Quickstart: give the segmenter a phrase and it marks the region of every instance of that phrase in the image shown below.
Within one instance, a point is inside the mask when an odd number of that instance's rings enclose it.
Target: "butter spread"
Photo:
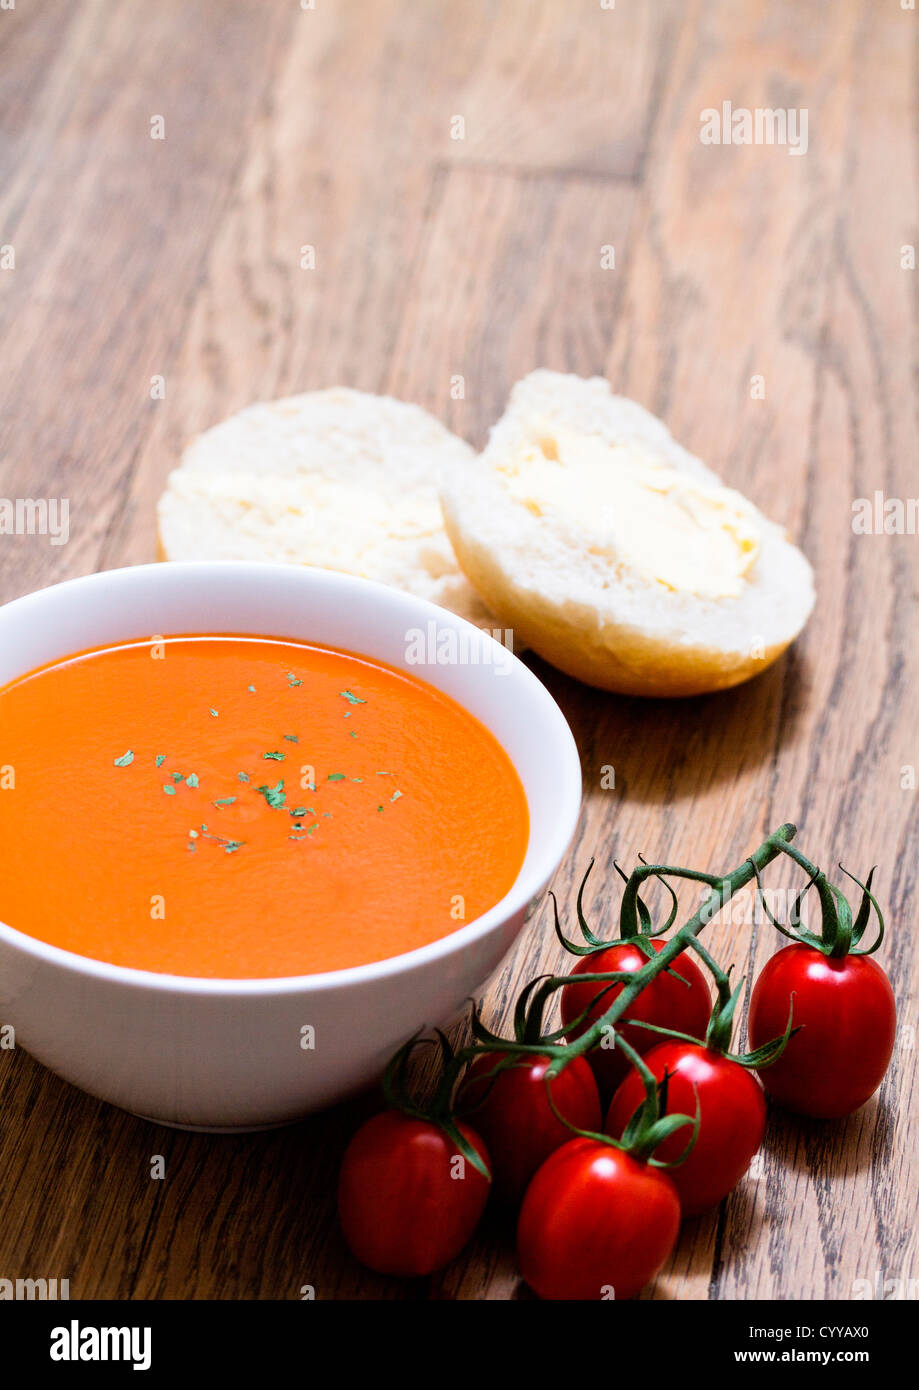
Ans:
[[[544,430],[497,471],[509,495],[535,515],[555,514],[580,530],[585,548],[674,591],[715,598],[739,596],[759,553],[759,531],[753,506],[736,490],[699,481],[663,462],[657,453],[637,439],[611,443],[598,437],[553,427]]]

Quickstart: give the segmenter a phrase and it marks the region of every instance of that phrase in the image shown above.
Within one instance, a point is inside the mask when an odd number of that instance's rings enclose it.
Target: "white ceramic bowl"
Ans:
[[[495,970],[520,931],[528,905],[546,887],[575,830],[582,795],[578,751],[562,713],[534,674],[490,637],[440,608],[381,585],[327,571],[278,565],[203,563],[152,565],[101,573],[48,588],[0,608],[0,687],[40,665],[95,646],[141,637],[207,632],[292,638],[353,651],[410,671],[452,696],[486,725],[506,749],[524,785],[530,814],[530,841],[521,871],[507,895],[484,916],[426,947],[370,965],[308,976],[247,980],[180,977],[121,967],[76,955],[0,924],[0,1024],[14,1024],[17,1043],[68,1081],[118,1106],[167,1124],[208,1129],[254,1128],[288,1122],[347,1095],[378,1076],[394,1049],[421,1027],[449,1019]],[[468,658],[449,665],[408,664],[407,633],[429,625],[455,632]],[[15,845],[0,847],[4,872],[15,872]],[[301,1049],[302,1026],[315,1029],[315,1050]]]

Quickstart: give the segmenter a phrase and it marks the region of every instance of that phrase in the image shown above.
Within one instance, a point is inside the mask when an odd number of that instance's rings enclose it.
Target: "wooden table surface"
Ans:
[[[533,662],[567,714],[583,757],[585,800],[580,831],[553,885],[567,909],[591,853],[601,856],[591,899],[595,922],[612,927],[618,895],[611,857],[632,865],[638,854],[720,870],[736,864],[781,821],[798,822],[800,846],[823,865],[877,871],[892,930],[879,958],[894,978],[902,1024],[892,1066],[879,1096],[844,1123],[820,1124],[771,1115],[762,1162],[715,1214],[686,1224],[674,1258],[645,1298],[847,1298],[879,1280],[915,1275],[915,999],[919,676],[917,536],[853,534],[853,499],[917,495],[917,280],[906,249],[919,240],[914,113],[916,15],[893,1],[677,0],[463,0],[198,0],[20,0],[0,13],[1,495],[70,498],[71,541],[59,547],[38,536],[0,538],[0,600],[97,569],[154,558],[153,502],[184,444],[198,431],[251,401],[340,383],[416,401],[480,444],[516,379],[536,366],[601,375],[664,417],[676,436],[791,530],[816,567],[819,594],[811,625],[787,659],[738,691],[677,704],[604,696]],[[491,1215],[469,1249],[442,1274],[417,1284],[379,1279],[357,1268],[338,1235],[331,1196],[340,1150],[366,1106],[355,1103],[280,1132],[235,1138],[197,1136],[156,1127],[82,1095],[18,1051],[0,1051],[0,1275],[69,1278],[72,1297],[293,1299],[310,1283],[320,1298],[505,1299],[527,1297],[515,1272],[510,1223]],[[736,107],[807,108],[808,148],[703,145],[700,113],[730,99]],[[559,961],[544,902],[486,998],[486,1017],[501,1025],[520,979]],[[769,927],[717,922],[705,939],[741,973],[760,967],[778,940]],[[165,1156],[166,1179],[150,1180],[155,1154]],[[1,846],[0,872],[9,872],[16,847]]]

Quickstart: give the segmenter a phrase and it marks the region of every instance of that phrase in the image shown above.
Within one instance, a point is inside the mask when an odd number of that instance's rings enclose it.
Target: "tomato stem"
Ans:
[[[796,827],[787,822],[773,832],[754,853],[730,873],[721,877],[673,866],[642,864],[634,870],[626,886],[624,898],[634,905],[638,899],[641,884],[648,878],[666,875],[682,877],[706,883],[711,891],[694,914],[646,965],[632,975],[630,981],[617,995],[605,1013],[564,1049],[564,1055],[554,1057],[547,1075],[559,1075],[575,1056],[584,1055],[599,1044],[645,987],[672,963],[712,919],[728,900],[782,852],[796,833]],[[564,977],[559,984],[560,989],[572,981],[572,977]],[[578,982],[590,981],[591,976],[578,976]]]

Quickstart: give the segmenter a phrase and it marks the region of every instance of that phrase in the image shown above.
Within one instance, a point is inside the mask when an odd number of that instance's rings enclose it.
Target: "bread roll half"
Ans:
[[[488,628],[495,623],[460,570],[444,530],[438,494],[445,479],[461,480],[474,462],[474,451],[419,406],[339,387],[251,406],[203,433],[187,449],[158,504],[158,551],[163,560],[230,560],[275,561],[340,570],[373,579],[416,594]]]
[[[613,395],[607,382],[540,370],[519,381],[474,470],[445,481],[441,495],[446,529],[462,568],[483,599],[514,633],[516,647],[529,646],[566,673],[600,688],[635,695],[688,696],[733,686],[766,669],[787,647],[805,624],[815,600],[810,563],[778,527],[674,440],[662,422],[634,402]]]

